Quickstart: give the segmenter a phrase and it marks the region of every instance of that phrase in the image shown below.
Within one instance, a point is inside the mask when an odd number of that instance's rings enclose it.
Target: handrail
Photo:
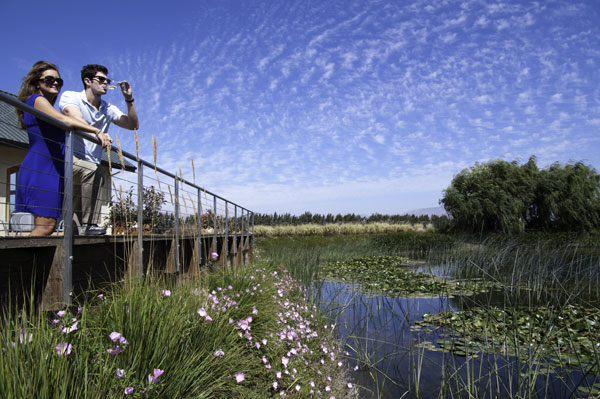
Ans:
[[[62,130],[68,131],[72,129],[62,122],[22,102],[15,97],[6,94],[0,91],[0,100],[19,109],[58,127]],[[139,158],[139,160],[142,164],[170,177],[195,188],[200,189],[210,195],[237,206],[253,214],[253,212],[227,199],[186,180],[181,177],[167,171],[143,159]],[[81,132],[74,130],[76,135],[94,143],[101,144],[99,140]],[[128,152],[121,149],[121,152],[124,157],[137,162],[138,157]],[[111,151],[118,154],[119,150],[115,147],[111,147]]]
[[[142,266],[143,258],[142,248],[143,232],[142,200],[143,190],[143,176],[144,166],[169,177],[174,179],[175,198],[174,205],[175,229],[175,252],[174,250],[176,272],[180,272],[179,251],[180,225],[180,210],[179,191],[184,184],[193,188],[197,191],[198,207],[198,248],[202,248],[202,205],[201,196],[202,192],[213,197],[213,251],[217,252],[217,198],[225,203],[225,236],[229,237],[229,205],[234,207],[234,221],[238,218],[237,209],[241,209],[241,216],[239,221],[241,230],[239,234],[233,233],[234,245],[236,245],[236,236],[240,235],[241,244],[245,247],[246,241],[254,232],[254,212],[227,199],[186,180],[180,175],[171,173],[122,149],[111,147],[111,151],[122,157],[134,161],[136,166],[138,193],[138,222],[137,235],[139,243],[137,250],[138,261]],[[62,292],[62,303],[71,304],[70,292],[72,287],[73,238],[73,206],[72,202],[73,190],[73,139],[74,135],[98,144],[102,144],[99,140],[76,130],[64,123],[22,102],[15,97],[0,91],[0,101],[9,104],[15,108],[32,115],[65,131],[65,183],[63,209],[64,228],[63,251],[64,266]],[[225,253],[229,256],[228,242],[224,242],[226,246]],[[202,263],[201,254],[200,250],[199,254],[198,263]],[[138,272],[142,274],[142,267]]]

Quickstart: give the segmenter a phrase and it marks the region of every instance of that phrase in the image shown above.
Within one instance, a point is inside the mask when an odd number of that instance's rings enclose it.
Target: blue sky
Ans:
[[[191,181],[191,158],[196,166],[196,179],[208,189],[257,212],[402,213],[412,209],[436,206],[455,173],[476,163],[496,159],[525,161],[534,154],[541,168],[555,162],[583,161],[600,170],[600,2],[596,0],[572,1],[442,1],[304,0],[234,1],[152,1],[57,2],[11,1],[3,5],[0,89],[17,93],[22,78],[35,61],[42,58],[58,64],[67,90],[80,90],[79,68],[88,63],[106,64],[110,77],[131,81],[140,120],[141,156],[152,160],[152,135],[158,140],[158,165],[175,172],[179,167]],[[110,133],[119,137],[124,149],[134,153],[133,134],[113,126]],[[105,98],[125,110],[121,94],[111,91]]]

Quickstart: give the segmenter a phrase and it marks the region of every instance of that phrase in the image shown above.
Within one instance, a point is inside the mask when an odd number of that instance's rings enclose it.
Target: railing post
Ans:
[[[238,250],[237,243],[237,234],[238,236],[237,230],[238,226],[237,211],[237,205],[234,205],[234,220],[235,222],[233,236],[233,241],[232,246],[237,259]]]
[[[143,274],[143,231],[144,227],[143,214],[143,191],[143,165],[142,161],[138,158],[138,170],[137,168],[138,176],[138,219],[137,226],[138,224],[137,239],[137,250],[138,264],[134,267],[138,268],[136,275],[141,277]],[[129,265],[130,269],[133,265]]]
[[[254,228],[254,219],[255,213],[251,211],[251,234],[249,238],[249,250],[250,258],[251,262],[253,260],[255,235]]]
[[[245,256],[245,248],[244,225],[244,208],[242,208],[241,211],[241,240],[242,260],[242,264],[244,264],[246,263]]]
[[[225,258],[226,258],[224,262],[225,266],[229,261],[229,241],[228,243],[229,237],[229,223],[228,206],[228,202],[229,201],[225,200],[225,230],[224,239],[223,243],[225,251],[221,251],[225,253]]]
[[[73,134],[73,130],[67,130],[65,140],[65,157],[64,180],[63,216],[64,236],[64,247],[63,245],[64,257],[63,295],[63,301],[70,306],[72,302],[71,298],[72,282],[73,242]]]
[[[213,195],[213,252],[217,253],[217,200],[216,196]]]
[[[175,197],[175,211],[174,209],[175,217],[175,229],[174,250],[175,259],[176,273],[180,272],[179,246],[179,240],[180,236],[179,225],[179,178],[175,175],[174,185]]]
[[[198,239],[198,265],[202,265],[202,229],[201,231],[202,223],[202,217],[201,194],[201,189],[199,188],[197,189],[198,209],[198,219],[197,224],[198,236],[197,241]]]

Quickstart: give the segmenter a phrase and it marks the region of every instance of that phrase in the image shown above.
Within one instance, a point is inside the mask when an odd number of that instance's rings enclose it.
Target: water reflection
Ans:
[[[349,363],[354,370],[355,381],[361,388],[361,398],[396,398],[405,397],[436,398],[445,396],[456,397],[494,397],[511,398],[527,389],[524,384],[533,384],[541,397],[578,397],[573,387],[581,384],[584,377],[581,373],[564,373],[538,374],[533,378],[529,376],[531,372],[516,360],[495,354],[478,354],[477,358],[460,356],[424,349],[420,344],[446,338],[446,332],[441,329],[434,331],[426,331],[411,329],[415,321],[422,320],[424,314],[458,310],[479,303],[487,303],[492,292],[481,294],[489,297],[473,298],[460,297],[450,298],[443,296],[425,298],[410,298],[364,295],[355,285],[336,282],[323,282],[315,293],[322,309],[335,321],[340,340],[345,343],[351,358]]]

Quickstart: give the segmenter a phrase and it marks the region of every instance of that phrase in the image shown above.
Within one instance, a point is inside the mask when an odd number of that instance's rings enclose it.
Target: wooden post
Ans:
[[[63,242],[59,242],[56,247],[47,280],[43,292],[40,304],[40,308],[45,311],[53,310],[57,310],[63,307],[66,302],[64,295],[65,282],[64,278],[65,274],[65,267],[64,258],[65,254]]]
[[[65,150],[64,187],[63,206],[63,219],[64,233],[63,244],[60,251],[57,249],[57,253],[59,252],[63,254],[62,263],[63,261],[62,269],[63,273],[62,284],[62,301],[66,304],[71,304],[72,275],[73,253],[73,136],[74,134],[72,130],[66,131]]]

